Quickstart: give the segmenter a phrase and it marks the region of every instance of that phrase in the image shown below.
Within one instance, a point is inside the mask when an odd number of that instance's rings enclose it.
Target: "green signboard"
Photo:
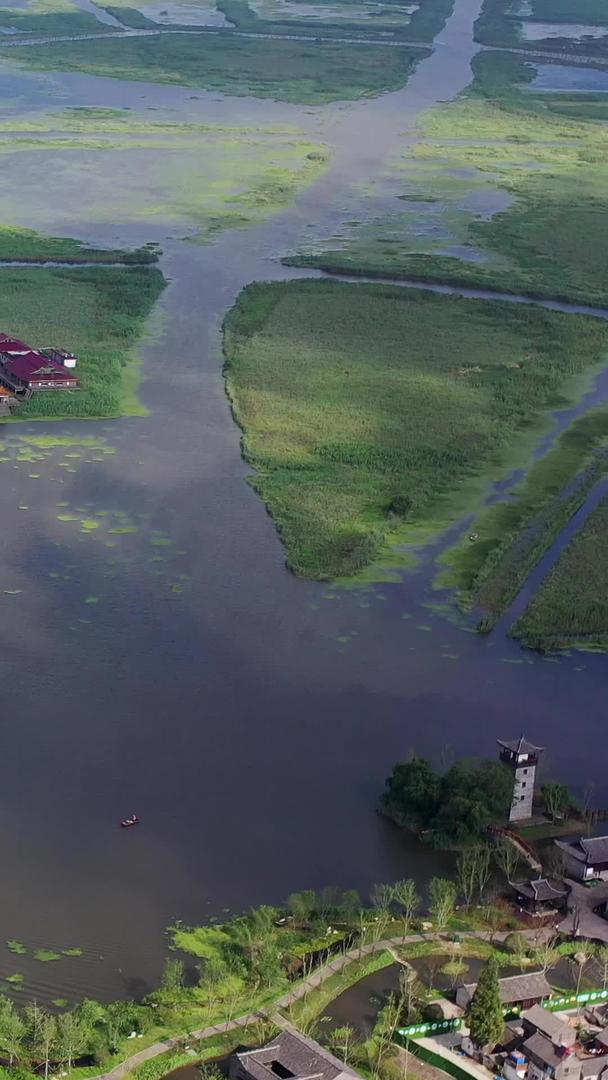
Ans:
[[[567,1009],[580,1004],[599,1004],[608,1001],[608,989],[593,989],[578,994],[562,995],[544,1002],[544,1007],[549,1010],[556,1011]],[[451,1019],[415,1024],[398,1030],[399,1035],[407,1037],[423,1037],[430,1035],[439,1034],[458,1029],[463,1024],[463,1018],[457,1017]],[[509,1008],[504,1010],[505,1017],[512,1018],[518,1016],[520,1010]]]

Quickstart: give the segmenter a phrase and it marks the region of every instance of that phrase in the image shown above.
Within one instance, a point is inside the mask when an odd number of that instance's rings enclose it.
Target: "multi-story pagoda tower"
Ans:
[[[514,772],[514,782],[512,803],[509,815],[509,822],[516,822],[532,818],[536,770],[538,763],[539,757],[545,748],[533,745],[522,735],[519,739],[511,740],[497,740],[500,750],[500,759]]]

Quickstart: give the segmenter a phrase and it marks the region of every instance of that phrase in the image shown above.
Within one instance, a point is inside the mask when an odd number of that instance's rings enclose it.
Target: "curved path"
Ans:
[[[300,1000],[311,990],[317,988],[352,962],[378,952],[389,951],[399,960],[394,951],[396,946],[431,940],[441,940],[444,935],[439,933],[417,933],[405,937],[400,936],[369,943],[354,948],[332,960],[298,984],[296,988],[278,999],[272,1007],[258,1010],[220,1024],[213,1025],[190,1032],[189,1037],[193,1040],[200,1041],[216,1035],[247,1027],[252,1021],[270,1019],[280,1021],[274,1010],[287,1009]],[[155,1043],[133,1055],[106,1073],[100,1074],[90,1080],[122,1080],[142,1064],[182,1045],[184,1041],[184,1034]],[[460,938],[470,938],[498,942],[503,941],[509,934],[502,932],[493,934],[485,931],[465,931],[460,934]],[[538,931],[524,931],[523,934],[531,939],[538,936]]]

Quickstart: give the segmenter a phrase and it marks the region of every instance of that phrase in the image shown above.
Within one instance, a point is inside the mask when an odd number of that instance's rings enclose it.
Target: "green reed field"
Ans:
[[[134,359],[134,348],[144,328],[144,322],[165,284],[161,271],[154,267],[38,268],[0,268],[0,327],[35,346],[53,344],[73,350],[81,358],[77,369],[82,389],[76,392],[61,391],[36,394],[16,412],[17,419],[115,416],[143,412],[135,393],[137,366]]]
[[[165,35],[156,37],[96,39],[10,49],[10,59],[28,67],[41,70],[76,71],[121,79],[140,80],[197,87],[234,95],[263,97],[303,104],[321,104],[338,100],[351,100],[375,95],[404,86],[414,66],[425,54],[426,50],[317,41],[240,38],[225,32],[217,35]]]
[[[242,426],[244,454],[257,471],[251,481],[266,502],[283,537],[290,567],[298,574],[322,579],[353,575],[386,554],[391,541],[412,542],[441,516],[443,526],[475,508],[487,483],[520,459],[522,447],[538,430],[544,410],[608,349],[608,328],[598,321],[500,303],[441,296],[392,286],[347,284],[334,281],[299,281],[287,283],[251,285],[242,294],[225,322],[226,380],[237,420]]]
[[[604,499],[589,517],[580,532],[571,543],[541,586],[525,613],[510,633],[529,647],[546,651],[553,651],[573,646],[608,648],[608,499]]]

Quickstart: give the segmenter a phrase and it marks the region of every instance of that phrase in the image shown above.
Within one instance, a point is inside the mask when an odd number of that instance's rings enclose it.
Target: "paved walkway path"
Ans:
[[[567,883],[570,890],[568,898],[568,916],[559,924],[558,929],[562,934],[573,934],[577,929],[579,937],[598,940],[608,944],[608,920],[595,912],[597,907],[608,901],[608,882],[604,882],[594,887],[590,887],[576,881],[567,879]]]
[[[352,962],[383,951],[390,951],[397,960],[396,949],[399,945],[442,939],[443,935],[436,933],[419,934],[390,938],[358,946],[335,958],[302,981],[291,991],[275,1001],[271,1007],[246,1014],[223,1023],[212,1025],[189,1033],[189,1038],[198,1041],[247,1027],[252,1021],[274,1019],[275,1010],[285,1010],[303,998],[311,990],[317,988]],[[183,1034],[173,1038],[158,1042],[136,1053],[106,1073],[100,1074],[91,1080],[122,1080],[140,1065],[182,1045],[185,1039]],[[503,932],[494,935],[484,931],[461,932],[460,937],[484,940],[503,941],[507,935]],[[529,936],[533,936],[535,931],[522,931]]]
[[[442,1058],[448,1063],[456,1064],[459,1069],[467,1073],[475,1080],[495,1080],[493,1074],[483,1066],[467,1057],[459,1055],[436,1040],[425,1038],[421,1038],[416,1040],[422,1047],[432,1051],[433,1054]]]

